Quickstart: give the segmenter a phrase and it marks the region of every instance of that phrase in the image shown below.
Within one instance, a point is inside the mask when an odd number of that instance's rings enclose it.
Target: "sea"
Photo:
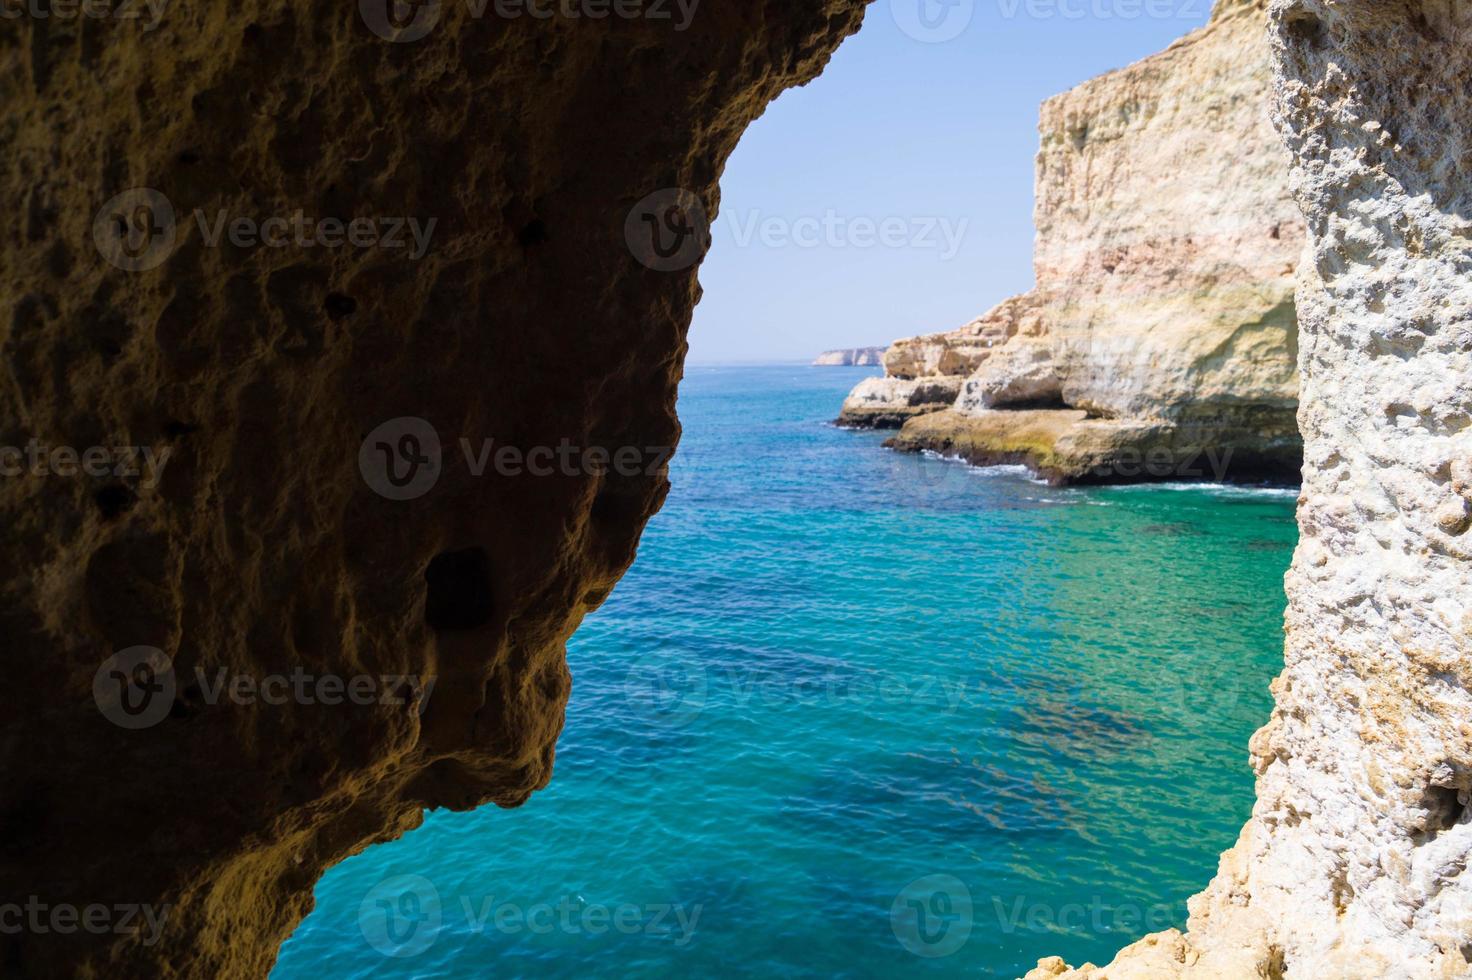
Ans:
[[[428,814],[421,829],[334,866],[315,888],[315,909],[283,947],[272,978],[1019,977],[1045,956],[1101,964],[1145,933],[1186,925],[1186,899],[1206,886],[1254,802],[1246,742],[1270,715],[1269,683],[1282,666],[1283,579],[1296,539],[1295,488],[1174,483],[1110,488],[1051,488],[1016,467],[988,468],[883,449],[884,433],[842,430],[831,424],[848,389],[876,369],[762,365],[688,368],[678,404],[684,430],[667,505],[647,526],[634,567],[568,645],[574,685],[551,785],[520,809]]]

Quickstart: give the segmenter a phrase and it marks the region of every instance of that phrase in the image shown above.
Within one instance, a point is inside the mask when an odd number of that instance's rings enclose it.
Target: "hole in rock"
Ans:
[[[426,589],[425,621],[434,631],[467,631],[483,626],[491,619],[493,612],[490,577],[490,561],[485,549],[475,547],[438,554],[430,563],[425,573]]]
[[[1431,787],[1427,792],[1425,799],[1425,806],[1428,813],[1425,826],[1425,833],[1432,834],[1443,832],[1461,823],[1466,814],[1467,806],[1462,800],[1460,791],[1455,787]]]
[[[324,303],[324,308],[329,318],[334,321],[339,321],[355,313],[357,308],[357,301],[351,297],[341,293],[334,292],[328,294]]]
[[[535,219],[523,227],[518,234],[518,241],[524,248],[528,248],[545,243],[548,239],[548,233],[545,223],[540,219]]]
[[[113,520],[132,509],[137,500],[136,495],[127,487],[121,484],[112,484],[99,489],[94,495],[94,501],[100,513],[105,520]]]
[[[1326,42],[1327,38],[1325,25],[1318,17],[1308,13],[1304,13],[1286,22],[1285,30],[1289,39],[1294,42],[1305,45],[1313,49],[1320,49]]]

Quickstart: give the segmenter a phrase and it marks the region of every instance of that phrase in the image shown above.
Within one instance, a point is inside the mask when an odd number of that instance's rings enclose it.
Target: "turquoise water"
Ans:
[[[552,786],[520,810],[428,815],[424,828],[335,867],[316,888],[317,909],[282,949],[275,980],[324,977],[1018,976],[1045,955],[1100,962],[1143,933],[1185,923],[1185,899],[1206,883],[1252,806],[1246,739],[1269,715],[1268,683],[1281,665],[1282,580],[1296,536],[1292,491],[1213,487],[1049,489],[1010,469],[987,470],[881,450],[882,434],[846,432],[824,424],[865,369],[691,368],[679,401],[685,431],[668,506],[649,526],[635,567],[568,649],[575,684]]]

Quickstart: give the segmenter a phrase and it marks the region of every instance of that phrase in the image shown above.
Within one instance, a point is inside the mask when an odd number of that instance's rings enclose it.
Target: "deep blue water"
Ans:
[[[428,815],[423,829],[336,866],[316,888],[317,909],[282,949],[275,980],[324,977],[1019,976],[1046,955],[1101,962],[1142,934],[1185,922],[1185,899],[1206,884],[1252,807],[1246,740],[1269,716],[1268,683],[1281,665],[1282,580],[1296,536],[1293,492],[1219,487],[1047,489],[1014,469],[988,470],[881,450],[882,434],[843,431],[826,424],[865,369],[691,368],[681,391],[682,442],[668,506],[648,527],[637,562],[605,607],[587,621],[568,649],[575,684],[552,786],[520,810]]]

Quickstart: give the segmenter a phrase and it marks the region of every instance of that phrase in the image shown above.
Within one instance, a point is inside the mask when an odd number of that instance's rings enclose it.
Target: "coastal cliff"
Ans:
[[[1295,268],[1304,244],[1303,222],[1288,192],[1287,159],[1267,114],[1271,79],[1264,4],[1250,0],[1222,0],[1207,25],[1152,57],[1050,99],[1042,106],[1035,190],[1035,290],[1004,302],[959,331],[897,341],[885,355],[886,378],[865,380],[844,403],[840,424],[902,429],[891,444],[902,450],[932,449],[980,463],[1023,462],[1058,483],[1205,476],[1198,463],[1208,453],[1229,462],[1221,476],[1296,478],[1302,455],[1295,419],[1297,403]]]
[[[1472,4],[1434,1],[1273,0],[1272,34],[1277,72],[1275,117],[1294,158],[1291,182],[1312,234],[1299,293],[1306,473],[1299,508],[1300,543],[1287,579],[1286,668],[1273,686],[1277,706],[1249,746],[1258,786],[1253,814],[1207,890],[1190,901],[1189,931],[1151,935],[1122,951],[1110,966],[1069,969],[1057,957],[1042,962],[1028,980],[1306,978],[1425,980],[1472,976],[1472,543],[1472,335],[1466,312],[1472,305],[1472,187],[1468,167],[1472,128]]]
[[[859,348],[826,351],[813,360],[812,366],[878,366],[882,364],[883,347],[863,347]]]

